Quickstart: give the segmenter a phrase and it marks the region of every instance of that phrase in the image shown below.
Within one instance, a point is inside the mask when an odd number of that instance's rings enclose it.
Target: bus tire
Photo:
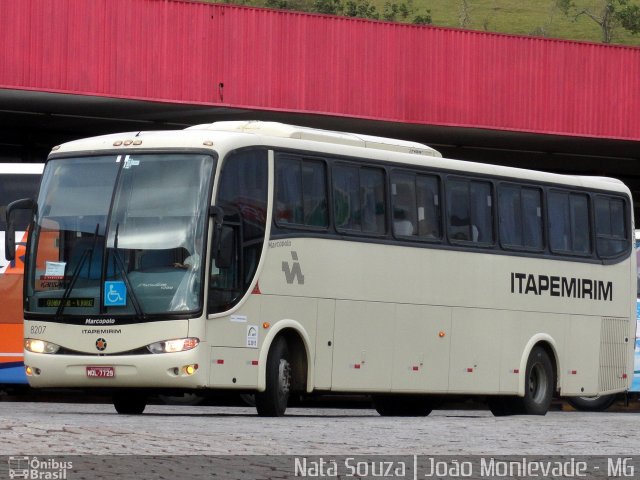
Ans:
[[[553,364],[546,350],[540,346],[535,346],[531,352],[527,364],[525,376],[525,395],[517,400],[519,413],[527,415],[546,415],[551,403],[554,392],[555,380],[555,376]]]
[[[133,392],[122,392],[113,394],[113,404],[118,414],[137,415],[142,414],[146,407],[147,403],[147,399],[145,395]]]
[[[266,368],[266,387],[265,391],[256,393],[255,398],[255,403],[258,414],[264,417],[276,417],[283,416],[286,410],[289,398],[292,381],[292,371],[289,350],[286,341],[283,337],[278,337],[274,342],[268,354]]]
[[[609,408],[616,400],[617,394],[610,394],[608,395],[590,397],[573,397],[567,398],[568,403],[574,408],[579,411],[594,412],[600,412]]]
[[[425,397],[413,396],[376,395],[372,397],[373,405],[380,416],[396,416],[407,417],[428,416],[432,410],[431,403]]]

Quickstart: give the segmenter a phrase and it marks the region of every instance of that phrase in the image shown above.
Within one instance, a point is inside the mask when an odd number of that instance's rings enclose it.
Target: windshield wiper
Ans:
[[[72,291],[81,271],[81,270],[85,263],[87,258],[91,257],[96,248],[99,229],[99,224],[98,222],[93,237],[93,243],[90,249],[88,246],[83,252],[73,272],[71,280],[68,286],[66,287],[55,315],[59,321],[64,311],[65,305]]]
[[[120,269],[122,278],[126,286],[128,292],[131,298],[131,301],[136,313],[136,318],[143,322],[146,318],[130,281],[128,277],[125,264],[119,254],[118,249],[119,222],[116,226],[114,241],[113,254],[117,264]]]

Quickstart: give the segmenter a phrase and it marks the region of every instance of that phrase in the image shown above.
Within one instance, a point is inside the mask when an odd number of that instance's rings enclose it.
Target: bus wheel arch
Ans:
[[[309,354],[307,346],[298,331],[291,328],[286,328],[280,331],[278,337],[283,337],[286,341],[291,359],[292,379],[291,389],[295,392],[304,392],[307,388],[309,373],[309,361],[308,363]]]
[[[497,395],[488,397],[488,407],[495,416],[505,416],[522,414],[527,415],[545,415],[549,409],[553,396],[558,388],[558,364],[556,352],[551,343],[542,340],[535,342],[531,342],[523,355],[520,371],[521,375],[518,396],[511,396]]]
[[[553,379],[553,383],[552,394],[558,393],[560,386],[560,364],[558,352],[555,342],[549,335],[536,335],[530,339],[523,353],[521,360],[520,370],[523,374],[519,383],[518,396],[524,396],[527,383],[527,366],[532,354],[536,348],[542,349],[548,357],[552,365]]]
[[[258,392],[255,397],[259,413],[265,416],[279,416],[284,414],[285,405],[278,404],[286,401],[278,398],[278,390],[283,397],[282,389],[285,388],[287,397],[292,392],[300,392],[309,391],[312,384],[310,365],[309,337],[304,330],[296,321],[285,320],[277,323],[264,340],[259,362]]]

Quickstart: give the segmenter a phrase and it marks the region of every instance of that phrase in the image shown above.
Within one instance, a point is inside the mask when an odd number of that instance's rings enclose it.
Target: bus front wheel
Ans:
[[[145,395],[133,392],[121,392],[113,394],[113,404],[118,414],[138,415],[142,414],[146,407],[147,403],[147,399]]]
[[[284,416],[289,399],[292,379],[292,371],[289,350],[286,341],[283,337],[279,337],[274,342],[268,354],[266,368],[266,388],[264,392],[260,392],[255,395],[255,402],[257,411],[260,416],[269,417],[275,417]]]

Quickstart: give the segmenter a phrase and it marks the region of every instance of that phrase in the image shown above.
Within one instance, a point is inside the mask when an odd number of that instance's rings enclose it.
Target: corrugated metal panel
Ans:
[[[640,140],[640,49],[453,30],[173,0],[0,0],[0,88],[28,89],[151,100],[328,114],[423,124],[437,124],[572,135]]]

